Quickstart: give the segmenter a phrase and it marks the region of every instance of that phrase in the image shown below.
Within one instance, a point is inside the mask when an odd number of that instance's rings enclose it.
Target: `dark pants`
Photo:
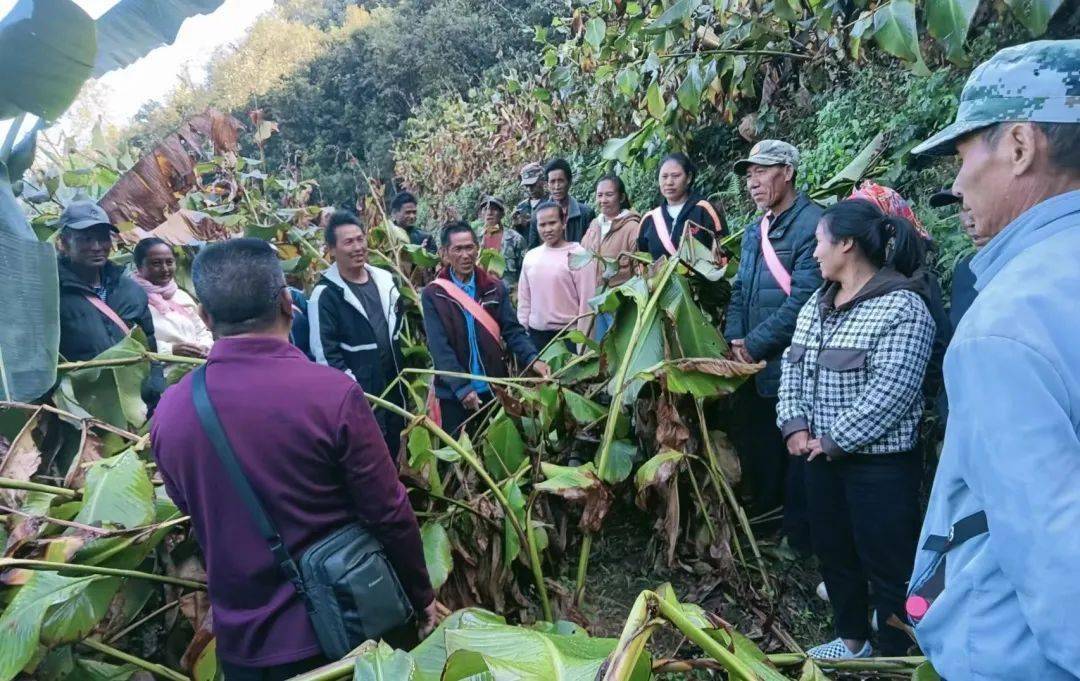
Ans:
[[[912,643],[905,633],[886,624],[893,613],[904,622],[906,585],[911,574],[919,531],[918,489],[921,467],[916,453],[887,455],[857,455],[829,462],[823,455],[806,464],[805,471],[808,506],[813,546],[820,563],[833,612],[837,636],[851,639],[869,639],[868,611],[870,604],[867,581],[873,586],[873,606],[877,613],[879,650],[883,656],[903,656]]]
[[[560,330],[537,330],[532,328],[528,328],[527,333],[538,351],[542,351],[549,343],[551,343],[560,332]],[[568,340],[564,340],[564,343],[571,353],[577,352],[573,343]]]
[[[222,661],[221,665],[225,681],[284,681],[293,677],[308,672],[330,662],[324,657],[320,655],[315,657],[271,667],[248,667],[238,666]]]
[[[376,419],[390,454],[396,464],[400,467],[402,458],[400,454],[401,442],[401,434],[405,426],[404,418],[386,410],[377,408],[375,411]]]
[[[786,445],[776,422],[777,397],[760,397],[753,381],[749,381],[735,394],[734,419],[729,433],[739,456],[742,473],[742,491],[750,497],[747,513],[751,517],[759,516],[783,506],[783,520],[764,525],[765,534],[782,528],[792,548],[804,552],[810,552],[809,528],[806,510],[805,484],[803,475],[804,461],[787,453]]]
[[[490,408],[494,401],[492,392],[480,393],[481,407],[479,412],[471,411],[465,408],[458,399],[439,399],[443,430],[455,437],[459,436],[463,424],[468,421],[468,429],[472,435],[476,427],[484,418],[483,414],[478,414]]]

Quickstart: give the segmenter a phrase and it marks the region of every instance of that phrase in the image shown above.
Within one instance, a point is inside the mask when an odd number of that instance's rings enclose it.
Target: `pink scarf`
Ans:
[[[132,278],[147,294],[150,306],[164,315],[175,313],[180,314],[192,319],[193,313],[191,309],[173,300],[175,295],[179,289],[174,279],[170,280],[167,284],[161,285],[154,284],[137,273],[132,274]]]
[[[855,190],[849,198],[866,200],[872,203],[888,215],[904,218],[910,222],[921,237],[929,241],[931,237],[906,200],[897,192],[891,188],[880,185],[870,180],[865,180],[859,188]]]

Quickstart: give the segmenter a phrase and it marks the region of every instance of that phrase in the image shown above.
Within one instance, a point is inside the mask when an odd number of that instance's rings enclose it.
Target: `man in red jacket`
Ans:
[[[417,521],[372,412],[356,382],[338,370],[310,362],[289,340],[293,305],[276,255],[267,243],[256,239],[237,239],[208,246],[194,261],[193,278],[204,319],[217,338],[206,367],[207,389],[239,463],[295,560],[311,545],[344,525],[360,521],[381,543],[420,619],[421,629],[430,629],[441,615],[426,570]],[[229,681],[286,679],[325,662],[302,600],[280,569],[216,454],[195,413],[190,375],[165,392],[153,421],[151,437],[154,455],[170,498],[189,516],[205,558],[218,652]]]

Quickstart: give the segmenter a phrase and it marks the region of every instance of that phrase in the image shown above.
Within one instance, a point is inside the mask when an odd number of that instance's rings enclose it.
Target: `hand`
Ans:
[[[427,638],[432,632],[450,613],[449,609],[436,599],[429,604],[420,615],[418,631],[421,640]]]
[[[206,348],[196,343],[182,342],[178,342],[173,345],[172,350],[172,354],[176,356],[199,358],[204,358],[208,355]]]
[[[756,362],[754,360],[750,355],[745,346],[745,339],[736,339],[731,341],[731,349],[736,360],[740,362],[751,364]]]
[[[464,396],[466,397],[461,398],[461,403],[467,410],[474,411],[480,410],[481,405],[481,401],[474,389]]]
[[[788,453],[793,456],[801,456],[807,453],[807,447],[809,439],[809,433],[805,430],[800,430],[787,437],[786,444]]]
[[[808,455],[807,461],[809,462],[814,460],[818,456],[824,454],[820,438],[807,441],[806,446],[806,451]]]
[[[538,359],[533,362],[532,367],[533,372],[543,378],[550,378],[551,374],[550,366],[544,361]]]

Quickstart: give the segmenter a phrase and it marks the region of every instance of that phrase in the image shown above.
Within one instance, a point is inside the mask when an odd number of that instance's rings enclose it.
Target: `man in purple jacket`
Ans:
[[[312,363],[289,340],[293,306],[275,252],[258,239],[237,239],[208,246],[194,261],[193,278],[204,319],[218,340],[209,355],[206,373],[208,391],[240,464],[296,560],[311,545],[346,524],[360,521],[380,540],[420,618],[421,629],[430,628],[441,613],[426,570],[417,521],[369,405],[357,383],[335,369]],[[152,421],[151,440],[158,468],[171,499],[190,517],[205,558],[218,652],[229,681],[284,679],[320,665],[324,661],[302,600],[275,563],[269,549],[220,462],[195,413],[190,375],[166,392]]]

